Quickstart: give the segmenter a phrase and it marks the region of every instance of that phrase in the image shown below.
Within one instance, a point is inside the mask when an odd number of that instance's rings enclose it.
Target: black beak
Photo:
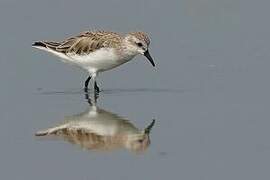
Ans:
[[[149,61],[152,65],[154,68],[155,66],[155,64],[148,50],[144,52],[144,55]]]

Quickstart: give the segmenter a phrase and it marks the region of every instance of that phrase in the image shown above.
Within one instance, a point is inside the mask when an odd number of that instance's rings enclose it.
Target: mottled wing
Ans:
[[[82,33],[80,35],[72,37],[62,42],[43,42],[46,46],[47,47],[54,50],[55,51],[66,54],[76,54],[80,55],[84,54],[88,54],[94,51],[104,47],[111,47],[120,42],[120,37],[117,33],[100,31],[96,32],[88,32],[90,31]]]

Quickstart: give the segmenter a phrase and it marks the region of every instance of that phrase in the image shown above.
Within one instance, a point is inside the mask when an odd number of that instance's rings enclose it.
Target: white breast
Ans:
[[[115,49],[109,48],[103,48],[98,50],[97,50],[89,54],[85,55],[68,54],[67,56],[69,56],[73,62],[74,63],[83,68],[88,70],[89,71],[95,70],[96,71],[105,71],[113,68],[122,64],[126,62],[131,59],[121,58],[115,51]]]

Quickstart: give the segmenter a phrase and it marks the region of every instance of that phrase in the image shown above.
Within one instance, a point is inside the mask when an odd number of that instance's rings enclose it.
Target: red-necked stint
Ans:
[[[59,57],[63,62],[75,65],[80,67],[88,71],[89,75],[84,84],[85,91],[87,90],[90,79],[92,78],[95,92],[100,92],[99,88],[96,82],[96,78],[99,73],[105,71],[112,69],[133,59],[136,55],[141,54],[145,56],[153,66],[156,66],[154,62],[148,51],[150,40],[146,33],[142,32],[133,32],[121,35],[120,33],[101,31],[87,31],[75,36],[69,38],[60,42],[52,41],[40,41],[34,42],[32,46],[39,49],[47,51]]]

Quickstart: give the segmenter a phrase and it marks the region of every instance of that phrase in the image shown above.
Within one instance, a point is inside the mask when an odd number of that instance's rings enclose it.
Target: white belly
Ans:
[[[67,56],[71,58],[70,60],[77,65],[91,72],[100,72],[108,70],[120,65],[130,60],[133,57],[125,58],[121,58],[116,54],[114,49],[105,48],[101,48],[103,49],[98,50],[86,55],[82,55],[68,54]]]

